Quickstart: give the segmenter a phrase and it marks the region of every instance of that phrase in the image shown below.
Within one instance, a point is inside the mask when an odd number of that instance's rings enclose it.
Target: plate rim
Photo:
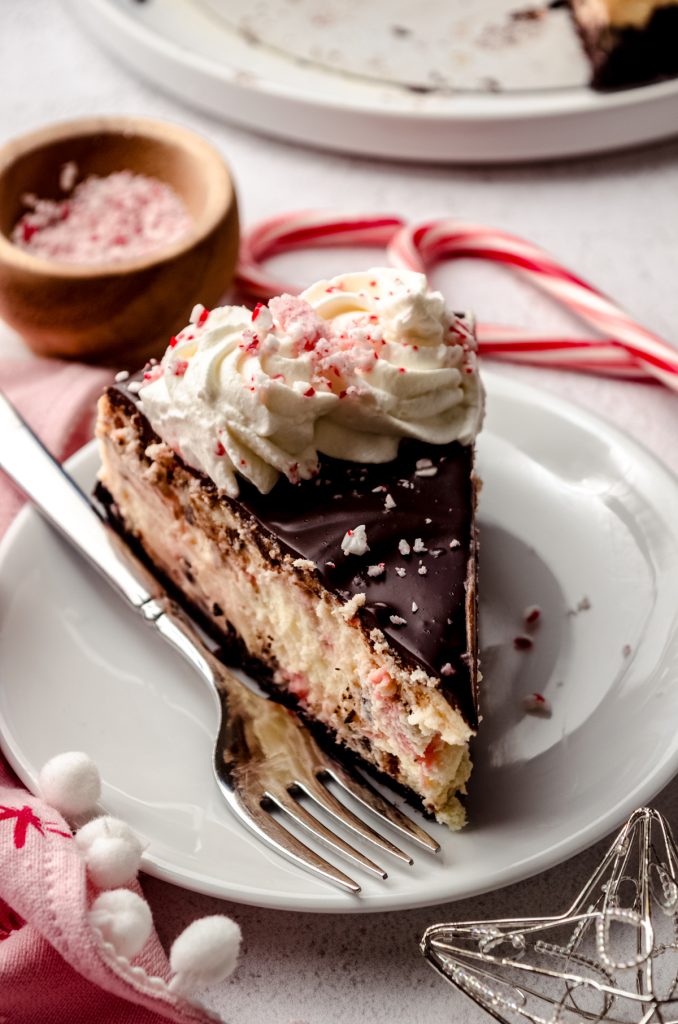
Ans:
[[[370,897],[370,902],[349,899],[343,894],[330,888],[326,893],[311,892],[292,898],[275,890],[240,886],[226,879],[217,883],[198,872],[173,866],[164,858],[143,852],[141,870],[152,876],[195,892],[248,905],[277,910],[322,913],[377,913],[387,911],[405,911],[475,897],[523,881],[565,862],[615,831],[633,809],[650,801],[678,773],[678,735],[675,747],[652,772],[642,778],[634,789],[625,793],[597,819],[516,864],[511,863],[496,871],[491,877],[458,891],[449,886],[423,896],[400,895],[387,890]],[[673,491],[678,503],[678,476],[642,443],[603,417],[568,400],[523,381],[517,381],[496,371],[485,369],[482,375],[491,399],[492,393],[515,396],[520,401],[557,411],[560,416],[586,428],[600,430],[618,445],[628,445],[639,460],[647,460],[652,471],[656,472]],[[0,541],[0,581],[3,576],[6,561],[25,527],[39,513],[27,503],[18,513]],[[11,767],[29,791],[34,792],[37,773],[11,746],[3,728],[6,720],[0,711],[0,747]],[[96,440],[91,440],[63,464],[68,469],[76,469],[96,456]]]

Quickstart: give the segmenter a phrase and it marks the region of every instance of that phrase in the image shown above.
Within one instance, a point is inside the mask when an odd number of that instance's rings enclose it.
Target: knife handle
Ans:
[[[163,590],[151,575],[94,508],[87,497],[48,451],[4,395],[0,392],[0,467],[31,500],[46,519],[56,527],[120,593],[133,607],[140,608]]]

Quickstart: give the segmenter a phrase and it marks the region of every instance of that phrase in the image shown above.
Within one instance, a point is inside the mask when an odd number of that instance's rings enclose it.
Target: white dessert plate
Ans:
[[[97,761],[104,780],[102,807],[128,821],[147,843],[143,870],[188,888],[246,903],[291,910],[349,912],[392,910],[440,903],[513,883],[572,856],[616,827],[633,808],[650,800],[678,769],[678,482],[640,446],[599,419],[553,397],[487,372],[488,418],[480,442],[481,630],[483,654],[483,724],[475,746],[468,829],[456,834],[430,824],[442,848],[437,857],[412,849],[415,865],[388,864],[389,878],[383,883],[361,875],[362,895],[354,898],[323,884],[262,846],[232,818],[212,779],[210,761],[215,722],[211,695],[189,668],[123,606],[104,582],[29,508],[21,513],[0,547],[0,730],[3,750],[23,781],[33,789],[40,765],[59,751],[84,749]],[[92,487],[99,460],[92,444],[71,460],[70,468],[82,486]],[[523,610],[536,603],[543,611],[531,651],[516,651],[512,640],[524,631]],[[543,693],[553,709],[550,719],[526,714],[521,701],[532,691]]]
[[[590,69],[567,8],[530,10],[517,0],[371,0],[170,0],[133,3],[128,0],[90,0],[85,4],[71,4],[74,15],[116,59],[182,100],[249,129],[316,146],[394,159],[457,162],[523,161],[599,152],[668,137],[678,130],[678,79],[602,95],[589,88]]]

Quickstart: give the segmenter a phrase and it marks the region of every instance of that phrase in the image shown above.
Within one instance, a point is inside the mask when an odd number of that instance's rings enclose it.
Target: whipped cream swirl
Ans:
[[[441,293],[429,290],[424,274],[382,268],[317,282],[298,297],[283,295],[252,311],[238,305],[208,311],[196,306],[189,325],[172,340],[160,364],[148,371],[140,395],[142,407],[154,430],[192,466],[204,472],[230,496],[238,496],[238,475],[252,482],[263,493],[269,492],[281,473],[293,482],[317,475],[319,454],[360,462],[387,462],[396,457],[400,438],[410,437],[434,444],[471,443],[482,423],[484,394],[477,370],[475,340],[467,322],[448,313]]]

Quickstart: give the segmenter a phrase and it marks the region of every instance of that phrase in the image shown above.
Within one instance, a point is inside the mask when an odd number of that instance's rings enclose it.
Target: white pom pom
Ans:
[[[175,974],[170,983],[170,990],[177,992],[189,992],[200,986],[219,982],[232,973],[235,968],[240,949],[241,933],[239,926],[233,920],[221,915],[197,919],[179,935],[172,946],[170,954],[170,965]]]
[[[98,770],[94,762],[83,752],[67,752],[53,757],[43,766],[38,778],[39,790],[43,799],[66,817],[76,817],[93,809],[101,794],[101,782]]]
[[[75,835],[75,843],[85,853],[98,838],[116,838],[124,840],[141,854],[143,850],[142,843],[128,824],[123,820],[107,815],[94,818],[79,828]]]
[[[88,916],[91,925],[100,931],[104,940],[111,943],[118,954],[130,959],[140,951],[150,936],[152,928],[152,916],[148,904],[138,895],[130,890],[122,888],[105,892],[99,895],[93,903]]]
[[[104,837],[94,839],[85,854],[85,860],[91,881],[99,888],[110,889],[118,887],[130,882],[136,877],[140,862],[140,851],[121,837]]]

